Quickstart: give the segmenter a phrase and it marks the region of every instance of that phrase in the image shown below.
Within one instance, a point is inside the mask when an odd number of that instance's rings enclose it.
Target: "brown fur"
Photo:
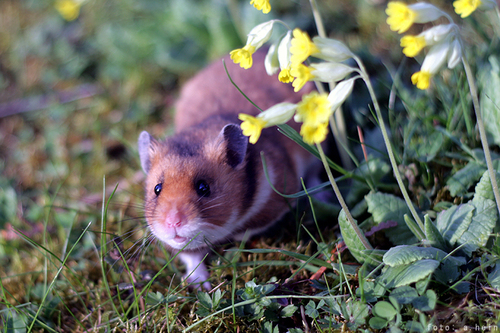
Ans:
[[[216,243],[226,241],[249,230],[256,232],[264,230],[277,220],[287,211],[289,206],[284,198],[272,191],[265,178],[261,160],[261,152],[264,154],[269,172],[278,191],[289,194],[300,190],[300,179],[311,165],[314,159],[309,153],[277,131],[276,127],[265,129],[256,145],[247,144],[247,138],[242,138],[240,128],[229,125],[233,130],[237,128],[236,142],[244,141],[246,154],[237,163],[233,161],[234,155],[229,153],[231,144],[224,131],[227,124],[240,124],[237,115],[241,113],[256,115],[260,112],[233,86],[226,74],[222,61],[217,61],[200,72],[184,86],[177,104],[176,123],[176,135],[161,142],[154,140],[144,131],[139,140],[139,151],[143,167],[147,173],[145,207],[147,220],[154,234],[160,239],[166,232],[171,235],[163,240],[170,247],[178,244],[171,241],[174,236],[182,240],[203,238],[194,236],[199,231],[209,242]],[[248,70],[241,69],[226,56],[225,61],[231,77],[245,94],[263,110],[281,102],[299,102],[303,94],[312,90],[312,85],[306,85],[300,93],[294,93],[291,85],[279,82],[276,76],[267,76],[264,67],[264,52],[257,52],[254,56],[254,66]],[[198,195],[195,186],[199,180],[206,181],[210,186],[210,195],[204,198]],[[194,251],[204,247],[205,243],[201,241],[194,242],[184,249]],[[177,219],[183,220],[177,224],[185,226],[186,233],[172,226]],[[157,196],[153,190],[157,184],[162,184],[162,192]],[[192,259],[186,259],[187,269],[194,269]],[[207,277],[206,271],[196,276],[203,280]],[[291,121],[290,125],[297,130],[300,125]]]

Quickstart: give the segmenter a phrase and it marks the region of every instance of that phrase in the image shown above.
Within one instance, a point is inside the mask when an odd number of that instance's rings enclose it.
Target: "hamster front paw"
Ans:
[[[210,276],[206,266],[203,261],[207,252],[180,252],[178,255],[181,260],[186,266],[186,272],[184,278],[189,284],[193,284],[195,288],[201,289],[202,286],[207,291],[211,289],[211,285],[208,280]]]

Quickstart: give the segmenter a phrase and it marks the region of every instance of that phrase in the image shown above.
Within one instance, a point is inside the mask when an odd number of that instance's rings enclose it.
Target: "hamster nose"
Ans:
[[[173,210],[173,211],[168,212],[165,217],[165,224],[170,227],[178,227],[182,225],[186,218],[184,214],[183,214],[177,210]]]

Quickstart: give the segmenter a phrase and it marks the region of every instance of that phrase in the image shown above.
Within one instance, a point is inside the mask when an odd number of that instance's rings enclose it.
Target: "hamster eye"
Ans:
[[[160,193],[162,189],[162,183],[157,184],[154,188],[154,192],[157,197]]]
[[[206,197],[210,196],[210,188],[207,182],[203,180],[199,180],[195,185],[195,189],[197,193],[200,197]]]

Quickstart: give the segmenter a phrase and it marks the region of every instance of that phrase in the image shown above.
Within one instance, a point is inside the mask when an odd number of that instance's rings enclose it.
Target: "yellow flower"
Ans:
[[[57,0],[55,4],[56,9],[65,20],[70,21],[74,20],[79,16],[81,5],[81,1],[67,0]]]
[[[271,9],[271,4],[270,6],[269,0],[251,0],[250,3],[252,5],[258,10],[263,10],[261,11],[265,14],[269,13]]]
[[[420,2],[410,5],[397,1],[389,2],[386,11],[388,17],[386,22],[389,24],[391,30],[402,33],[408,30],[413,23],[425,23],[433,21],[446,14],[445,13],[433,5],[424,2]]]
[[[242,48],[238,49],[236,49],[230,52],[230,57],[236,65],[237,64],[239,63],[241,68],[247,69],[251,67],[253,63],[253,60],[252,55],[255,51],[255,47],[251,45],[247,45]]]
[[[425,37],[421,36],[412,36],[408,35],[401,38],[401,42],[400,43],[401,47],[403,47],[403,53],[408,57],[415,57],[426,45]]]
[[[291,52],[291,61],[292,65],[298,64],[303,62],[311,55],[319,51],[315,44],[311,40],[307,33],[297,28],[293,30],[293,38],[291,41],[290,54]]]
[[[411,80],[414,85],[419,89],[424,90],[429,88],[431,76],[432,76],[430,72],[424,71],[420,71],[415,73],[411,76]]]
[[[304,123],[301,127],[300,134],[303,138],[305,142],[311,145],[314,144],[323,142],[326,138],[328,131],[328,123],[312,124]]]
[[[297,92],[301,90],[302,88],[306,83],[314,78],[314,75],[311,74],[311,69],[301,63],[291,67],[290,74],[295,78],[292,84],[293,88],[294,86],[294,91]]]
[[[258,140],[261,134],[262,129],[266,126],[267,122],[259,118],[250,115],[244,114],[239,114],[238,118],[243,121],[240,126],[243,132],[243,135],[251,137],[249,139],[249,143],[255,144]]]
[[[416,13],[412,10],[405,4],[401,2],[389,2],[386,11],[388,17],[386,22],[390,27],[390,29],[399,33],[402,33],[408,30],[413,23],[416,15]]]
[[[293,81],[294,79],[290,72],[290,68],[289,67],[281,70],[278,76],[279,81],[285,83],[289,83]]]
[[[455,7],[455,12],[463,18],[467,17],[468,16],[474,12],[481,4],[481,0],[457,0],[453,2],[454,9]]]
[[[309,94],[304,96],[301,102],[297,104],[297,109],[295,118],[294,118],[296,122],[303,122],[312,125],[317,126],[322,123],[328,122],[329,118],[331,114],[331,104],[328,98],[328,93],[320,94],[314,91]]]

